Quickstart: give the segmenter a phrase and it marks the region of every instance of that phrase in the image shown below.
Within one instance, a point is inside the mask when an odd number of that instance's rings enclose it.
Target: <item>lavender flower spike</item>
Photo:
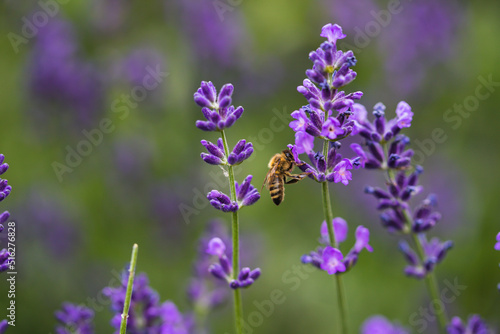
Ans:
[[[194,95],[194,101],[202,108],[202,112],[206,119],[206,121],[197,120],[196,125],[199,129],[206,131],[219,131],[232,126],[241,116],[244,110],[241,106],[236,108],[231,105],[232,101],[231,96],[235,87],[230,84],[223,85],[217,97],[217,91],[214,85],[210,82],[202,81],[201,86]]]
[[[92,321],[94,317],[94,312],[90,309],[83,306],[75,305],[70,303],[66,303],[62,305],[62,310],[55,312],[55,317],[61,324],[56,327],[56,334],[70,334],[74,333],[87,334],[93,334],[94,332],[93,328]]]
[[[409,332],[405,329],[392,323],[384,317],[380,315],[375,315],[365,320],[362,325],[360,333],[363,334],[409,334]]]
[[[473,315],[468,318],[468,323],[465,325],[459,317],[455,317],[451,320],[446,329],[447,329],[448,334],[489,334],[490,332],[485,322],[477,315]]]
[[[216,278],[227,282],[232,289],[246,288],[253,284],[261,274],[260,267],[253,270],[247,267],[242,268],[238,274],[234,276],[230,261],[225,253],[226,247],[223,241],[220,238],[216,237],[210,240],[206,252],[208,254],[216,256],[219,258],[219,263],[214,263],[209,267],[208,271]]]

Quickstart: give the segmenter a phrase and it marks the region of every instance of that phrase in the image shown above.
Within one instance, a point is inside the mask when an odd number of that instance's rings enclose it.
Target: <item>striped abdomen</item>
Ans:
[[[284,197],[284,180],[282,176],[276,174],[272,176],[271,177],[268,183],[268,189],[270,193],[272,199],[275,204],[278,205],[283,201]]]

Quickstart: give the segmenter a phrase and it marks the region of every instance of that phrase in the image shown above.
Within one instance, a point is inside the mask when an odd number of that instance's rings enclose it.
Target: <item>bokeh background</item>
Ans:
[[[320,29],[327,22],[340,23],[348,35],[339,45],[356,51],[358,77],[346,90],[365,92],[361,102],[369,107],[382,100],[391,112],[400,100],[408,101],[416,115],[408,132],[426,170],[422,178],[426,193],[437,193],[443,220],[430,234],[455,241],[455,246],[437,270],[439,282],[456,280],[467,287],[447,308],[450,315],[481,314],[493,327],[500,328],[500,295],[495,287],[500,280],[500,254],[492,249],[500,226],[498,218],[499,178],[499,85],[484,88],[481,79],[500,82],[499,56],[500,4],[496,1],[469,2],[441,1],[401,1],[401,12],[378,21],[373,14],[388,9],[388,2],[371,0],[250,1],[172,0],[105,0],[25,1],[3,0],[0,5],[0,91],[2,134],[1,151],[11,167],[4,176],[14,188],[1,207],[10,211],[17,224],[17,319],[15,333],[49,333],[55,326],[54,312],[65,301],[84,303],[98,294],[129,259],[132,243],[140,244],[138,272],[145,272],[163,300],[172,299],[184,313],[191,311],[186,292],[197,250],[197,241],[210,220],[219,218],[229,225],[229,217],[211,208],[203,197],[219,169],[200,160],[200,139],[215,140],[217,136],[197,130],[193,123],[203,115],[191,99],[201,80],[212,80],[218,87],[227,82],[235,84],[234,103],[246,107],[243,117],[227,133],[231,144],[242,138],[251,139],[256,147],[253,160],[239,167],[238,180],[251,173],[258,188],[266,173],[268,159],[293,141],[293,133],[287,126],[289,119],[278,118],[278,130],[269,130],[273,116],[288,114],[306,103],[296,90],[311,65],[307,54],[321,44]],[[331,333],[335,296],[331,278],[319,272],[308,275],[293,292],[281,276],[299,262],[301,255],[316,247],[322,215],[319,185],[309,180],[287,187],[285,203],[276,208],[265,191],[260,201],[241,212],[241,228],[250,265],[262,267],[263,275],[252,288],[243,292],[245,314],[255,311],[254,301],[268,300],[272,289],[282,289],[286,298],[254,333]],[[424,282],[404,277],[404,259],[397,251],[398,238],[381,229],[374,200],[363,194],[365,184],[381,184],[381,174],[361,170],[353,172],[354,181],[348,187],[338,184],[331,186],[335,216],[343,216],[351,226],[350,245],[355,225],[363,224],[371,229],[374,253],[363,253],[356,267],[345,278],[352,328],[358,328],[369,315],[380,314],[410,327],[410,315],[429,304]],[[67,154],[86,138],[84,132],[98,129],[103,119],[109,119],[113,129],[68,171],[58,177],[53,162],[65,164]],[[233,332],[231,301],[210,313],[208,325],[212,333]],[[148,68],[169,73],[155,89],[149,90],[142,101],[125,99],[141,85]],[[110,332],[111,313],[106,307],[95,315],[96,333]],[[429,142],[435,128],[443,129],[447,139],[442,143]],[[465,103],[469,111],[464,117],[450,110]],[[0,293],[0,309],[5,311],[8,301],[5,292]],[[476,99],[476,88],[489,97]],[[0,292],[8,289],[5,280],[0,280]],[[180,209],[189,207],[194,211],[183,215]],[[427,145],[425,150],[416,145],[417,140]],[[432,321],[425,332],[432,333]],[[5,232],[0,240],[5,247]]]

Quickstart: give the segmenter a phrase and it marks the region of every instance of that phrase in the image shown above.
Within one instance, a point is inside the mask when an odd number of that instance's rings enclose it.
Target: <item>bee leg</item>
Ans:
[[[308,172],[307,173],[295,174],[289,174],[285,175],[290,179],[286,181],[285,184],[291,184],[296,183],[304,178],[308,175],[312,173]]]

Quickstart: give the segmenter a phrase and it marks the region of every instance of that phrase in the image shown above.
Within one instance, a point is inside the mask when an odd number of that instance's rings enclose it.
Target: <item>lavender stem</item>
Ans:
[[[126,334],[126,330],[129,310],[132,296],[134,279],[135,275],[135,270],[137,261],[138,249],[138,245],[134,243],[133,247],[130,264],[129,269],[129,275],[126,294],[122,316],[121,324],[120,329],[120,334]]]
[[[239,228],[238,211],[234,211],[236,212],[232,212],[232,232],[233,254],[232,263],[234,276],[239,272]],[[243,317],[242,303],[240,289],[234,289],[234,302],[235,320],[236,334],[243,334],[243,329],[242,325]],[[236,201],[236,188],[235,184],[233,166],[229,165],[228,168],[229,179],[230,195],[231,201],[234,202]],[[221,134],[225,153],[225,157],[229,156],[229,150],[224,130],[221,130]]]
[[[322,189],[323,209],[325,217],[327,224],[331,247],[338,248],[338,244],[335,238],[333,226],[333,215],[330,198],[329,192],[328,181],[324,181],[326,182],[322,182]],[[337,294],[340,315],[339,328],[339,333],[348,334],[347,317],[347,306],[343,283],[342,279],[340,274],[335,275],[336,280]],[[323,154],[327,160],[328,154],[329,143],[326,139],[323,146]]]

